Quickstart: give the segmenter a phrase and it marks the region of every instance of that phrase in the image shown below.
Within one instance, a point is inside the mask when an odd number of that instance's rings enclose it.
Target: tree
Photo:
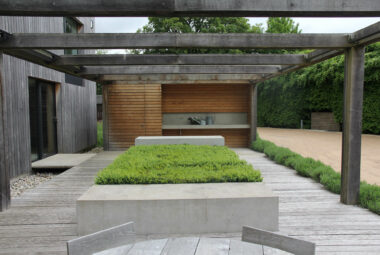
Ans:
[[[285,17],[269,17],[267,21],[267,28],[266,33],[300,33],[303,31],[299,29],[299,23],[296,23],[293,19]],[[296,53],[298,51],[296,50],[274,49],[270,49],[272,50],[259,50],[259,53],[274,54]]]
[[[258,24],[251,26],[246,18],[242,18],[228,17],[224,18],[218,17],[178,17],[170,18],[150,17],[147,25],[137,31],[141,33],[161,33],[165,32],[186,33],[263,33],[263,28],[261,24]],[[192,54],[199,53],[251,53],[253,50],[241,49],[168,49],[148,49],[146,50],[135,50],[134,53],[143,53],[147,54],[160,53],[169,53],[176,54],[185,53],[183,54],[192,53]]]
[[[267,19],[267,28],[266,33],[300,33],[303,31],[299,29],[299,23],[295,23],[293,19],[285,17],[272,17]]]

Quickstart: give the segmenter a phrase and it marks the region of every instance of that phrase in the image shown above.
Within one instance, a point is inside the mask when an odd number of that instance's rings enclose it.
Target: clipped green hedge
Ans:
[[[97,174],[96,184],[145,184],[188,183],[209,183],[232,182],[261,182],[262,180],[260,172],[253,169],[253,167],[244,160],[240,160],[236,153],[226,147],[218,146],[175,145],[153,145],[149,146],[140,146],[132,147],[120,156],[110,165]]]
[[[258,87],[258,122],[259,126],[290,128],[300,128],[300,120],[304,120],[305,126],[310,128],[311,112],[333,112],[335,118],[338,123],[342,124],[344,72],[344,56],[339,56],[296,72],[292,73],[261,83]],[[367,46],[365,58],[365,76],[363,110],[363,133],[380,134],[380,43]]]
[[[103,124],[102,122],[98,122],[97,125],[97,147],[103,147]]]
[[[335,193],[340,194],[341,188],[341,175],[333,170],[331,167],[324,164],[311,158],[305,158],[298,154],[293,152],[287,148],[277,146],[273,143],[259,138],[251,145],[253,150],[265,153],[269,158],[277,163],[291,168],[295,170],[302,176],[311,178],[325,186],[326,189]],[[371,185],[361,181],[360,192],[360,198],[359,205],[368,209],[380,215],[380,187],[375,185]]]

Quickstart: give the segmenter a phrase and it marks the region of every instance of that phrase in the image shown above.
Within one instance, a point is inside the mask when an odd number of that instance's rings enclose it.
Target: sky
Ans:
[[[295,22],[299,23],[302,33],[351,33],[370,25],[380,21],[380,18],[293,18]],[[134,33],[137,29],[141,28],[148,23],[148,18],[96,18],[95,25],[95,29],[97,33]],[[267,18],[249,18],[250,23],[253,24],[262,23],[265,28]],[[116,54],[117,53],[124,54],[125,50],[108,50],[108,53]]]

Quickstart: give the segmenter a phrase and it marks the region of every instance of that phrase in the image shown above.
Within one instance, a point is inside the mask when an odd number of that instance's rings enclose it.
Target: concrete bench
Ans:
[[[140,136],[135,139],[135,144],[136,146],[143,145],[160,145],[179,144],[200,145],[223,146],[225,145],[225,141],[224,137],[220,136]]]
[[[278,196],[274,195],[271,190],[262,183],[211,183],[207,184],[165,184],[143,185],[94,185],[77,200],[78,234],[84,235],[123,223],[132,221],[136,223],[135,230],[137,234],[188,234],[211,233],[228,233],[239,232],[244,224],[271,231],[277,231],[279,214]]]

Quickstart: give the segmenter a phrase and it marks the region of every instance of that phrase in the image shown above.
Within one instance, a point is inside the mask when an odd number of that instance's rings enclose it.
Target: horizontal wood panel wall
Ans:
[[[163,96],[163,113],[201,112],[249,112],[249,86],[242,84],[233,84],[197,85],[163,85]]]
[[[4,116],[5,124],[5,128],[11,132],[7,138],[7,142],[9,151],[8,163],[10,168],[10,178],[15,177],[22,174],[29,173],[31,169],[30,154],[31,153],[30,142],[29,101],[29,88],[28,77],[32,77],[49,81],[59,84],[56,94],[57,128],[58,153],[72,153],[80,151],[96,144],[97,137],[96,118],[96,87],[94,82],[84,81],[84,86],[77,86],[65,83],[65,77],[63,73],[59,72],[9,56],[4,54],[3,60],[4,74],[4,95],[7,99],[7,111]],[[11,33],[63,33],[63,17],[14,17],[0,16],[0,28]],[[78,18],[83,24],[84,32],[89,33],[94,31],[90,26],[91,18]],[[58,54],[63,54],[62,49],[53,51]],[[93,53],[92,49],[84,52],[87,53]]]
[[[161,84],[131,85],[116,85],[108,85],[105,87],[106,95],[104,102],[106,102],[104,119],[106,117],[105,126],[106,135],[105,144],[105,148],[109,150],[124,150],[134,145],[135,138],[139,136],[162,136],[162,130],[161,95]]]
[[[224,113],[242,113],[240,112],[250,113],[250,85],[244,84],[214,84],[208,85],[204,84],[198,85],[162,85],[162,107],[163,113],[209,113],[213,112]],[[193,130],[164,130],[163,135],[169,136],[178,135],[189,136],[198,135],[202,136],[213,135],[222,135],[225,139],[226,145],[230,147],[249,147],[249,129],[203,129]]]

